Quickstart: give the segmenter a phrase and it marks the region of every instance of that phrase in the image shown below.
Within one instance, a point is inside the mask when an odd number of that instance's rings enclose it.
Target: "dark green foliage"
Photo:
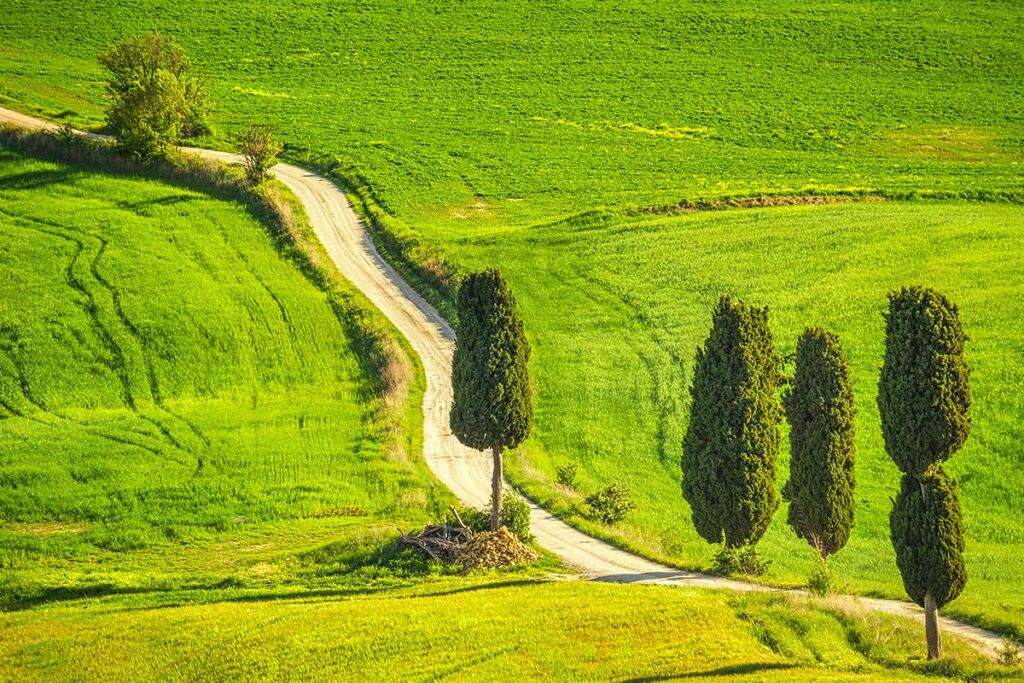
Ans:
[[[512,491],[506,491],[502,499],[501,518],[501,524],[517,537],[522,543],[528,543],[533,539],[530,530],[530,509],[525,500]]]
[[[854,516],[855,407],[850,371],[837,335],[820,328],[808,328],[797,342],[796,369],[791,388],[785,394],[783,402],[790,427],[791,458],[789,479],[782,495],[790,502],[788,524],[825,558],[844,547],[849,538]]]
[[[589,508],[589,517],[605,524],[614,524],[622,520],[629,512],[635,508],[635,504],[630,496],[628,487],[617,482],[614,482],[605,488],[592,494],[586,498],[585,502]]]
[[[780,445],[780,426],[782,415],[777,392],[781,378],[780,361],[768,323],[768,309],[752,307],[723,295],[715,309],[711,332],[703,348],[698,348],[691,391],[691,416],[683,446],[683,494],[690,505],[697,532],[710,543],[724,542],[729,547],[756,543],[765,532],[780,501],[775,484],[776,461]]]
[[[99,55],[99,60],[108,71],[107,92],[110,101],[107,113],[107,121],[122,147],[134,155],[143,158],[165,153],[184,137],[190,137],[208,131],[204,118],[209,107],[203,78],[192,71],[191,61],[173,40],[159,33],[150,33],[125,39]]]
[[[964,531],[955,481],[940,467],[936,467],[933,472],[921,478],[908,474],[903,476],[900,493],[896,499],[890,517],[890,531],[897,562],[908,594],[918,605],[925,606],[925,593],[930,590],[939,608],[955,599],[963,589],[967,578],[963,555],[964,547]]]
[[[880,380],[878,400],[886,449],[902,472],[921,476],[932,467],[945,461],[965,443],[971,428],[969,372],[963,357],[965,335],[959,319],[957,307],[936,290],[915,286],[902,289],[889,295],[889,309],[886,319],[886,352]]]
[[[734,575],[758,576],[762,575],[768,570],[769,564],[766,560],[762,559],[753,545],[747,545],[736,547],[724,547],[715,557],[713,562],[712,573],[725,576]]]
[[[556,468],[557,482],[561,485],[573,489],[578,485],[578,467],[576,463],[571,462]]]
[[[459,325],[453,363],[452,378],[454,394],[450,422],[453,431],[462,443],[474,449],[515,448],[528,436],[532,420],[531,393],[527,368],[530,350],[512,293],[497,270],[489,269],[468,276],[460,287],[458,299]]]

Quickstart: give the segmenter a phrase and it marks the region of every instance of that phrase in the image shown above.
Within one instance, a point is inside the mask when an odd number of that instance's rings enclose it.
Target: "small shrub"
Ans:
[[[827,596],[838,592],[835,578],[827,561],[815,552],[815,564],[811,574],[808,580],[808,589],[815,594],[822,596]]]
[[[501,524],[516,536],[522,543],[528,543],[533,539],[530,530],[530,507],[518,494],[507,490],[503,497],[501,515]]]
[[[571,489],[576,489],[578,482],[578,467],[576,463],[569,462],[565,465],[557,467],[556,472],[557,478],[557,482],[561,485]]]
[[[630,497],[628,487],[617,482],[615,482],[605,488],[587,497],[585,502],[589,508],[589,517],[607,524],[614,524],[622,520],[629,512],[635,508],[635,504]]]
[[[282,144],[274,138],[269,128],[262,126],[249,126],[241,140],[246,176],[249,182],[254,186],[258,185],[264,181],[269,171],[278,161],[278,156],[282,149]]]
[[[733,548],[725,547],[714,557],[713,573],[721,575],[731,575],[738,574],[750,576],[761,576],[768,570],[768,562],[761,558],[752,544]]]
[[[461,508],[458,513],[464,524],[471,530],[476,533],[488,531],[490,526],[490,511],[474,509],[475,508]],[[452,523],[457,523],[453,519]]]

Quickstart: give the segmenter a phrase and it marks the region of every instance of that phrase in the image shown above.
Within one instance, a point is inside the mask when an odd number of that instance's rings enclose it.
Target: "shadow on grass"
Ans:
[[[752,663],[735,665],[704,671],[669,674],[658,676],[624,679],[621,683],[653,683],[659,681],[675,680],[691,678],[711,678],[761,673],[769,671],[782,670],[797,668],[795,664],[768,662],[770,663]]]
[[[379,596],[396,590],[414,588],[416,583],[382,586],[358,586],[288,591],[286,588],[275,592],[250,590],[228,580],[208,585],[165,589],[158,588],[122,587],[111,584],[98,584],[87,586],[50,588],[25,598],[6,601],[0,608],[10,613],[82,600],[132,595],[158,600],[159,604],[123,605],[125,611],[140,611],[173,608],[193,605],[227,603],[265,603],[280,602],[311,603],[365,596]],[[547,583],[542,579],[512,579],[464,586],[455,586],[438,590],[386,596],[388,599],[403,600],[443,597],[486,590],[537,585]],[[221,591],[240,591],[234,594],[222,594]]]

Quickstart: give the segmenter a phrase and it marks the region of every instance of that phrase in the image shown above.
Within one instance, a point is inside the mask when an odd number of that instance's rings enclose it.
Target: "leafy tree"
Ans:
[[[493,458],[491,527],[493,531],[500,527],[503,473],[502,455],[504,449],[517,447],[529,434],[532,421],[531,391],[527,367],[530,350],[513,295],[497,270],[490,269],[468,276],[460,286],[457,303],[459,324],[452,369],[453,399],[450,422],[454,433],[464,445],[480,450],[491,449]]]
[[[889,311],[886,317],[886,349],[879,387],[878,401],[886,450],[902,472],[919,476],[951,457],[967,440],[971,424],[969,412],[971,401],[968,370],[963,355],[966,338],[960,322],[957,307],[941,294],[932,289],[914,286],[891,293]]]
[[[208,131],[205,121],[208,105],[204,79],[193,72],[191,62],[180,47],[170,38],[157,32],[126,38],[98,56],[108,71],[107,90],[110,101],[106,117],[121,146],[135,156],[148,157],[167,152],[184,137],[190,137]]]
[[[266,177],[270,169],[277,163],[282,147],[281,143],[274,138],[270,129],[264,126],[249,126],[241,140],[246,174],[247,178],[252,185],[259,185]]]
[[[780,361],[768,323],[768,311],[722,296],[714,312],[711,332],[703,347],[697,351],[691,394],[691,415],[683,446],[683,494],[691,508],[693,522],[699,534],[710,543],[724,542],[727,550],[755,543],[763,536],[779,503],[775,482],[776,463],[780,445],[780,426],[782,413],[777,392],[781,380]]]
[[[845,546],[849,538],[854,516],[855,407],[851,375],[838,336],[822,328],[808,328],[798,340],[796,356],[796,370],[791,387],[784,396],[783,402],[790,427],[791,458],[789,479],[782,495],[790,502],[788,522],[797,534],[817,550],[823,561]]]
[[[941,657],[941,641],[937,610],[959,595],[966,581],[963,557],[963,525],[954,482],[940,466],[964,444],[969,435],[971,394],[968,369],[963,357],[965,338],[956,306],[935,290],[912,286],[890,294],[886,330],[886,349],[878,397],[886,449],[904,475],[900,491],[890,516],[891,537],[905,587],[911,598],[924,607],[929,660]]]

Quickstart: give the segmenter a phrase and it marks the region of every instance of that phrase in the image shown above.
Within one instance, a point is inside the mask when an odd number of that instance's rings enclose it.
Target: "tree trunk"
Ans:
[[[930,591],[925,593],[925,625],[928,650],[928,660],[934,660],[938,659],[942,656],[941,635],[939,630],[938,617],[938,606]]]
[[[503,475],[502,448],[500,445],[494,447],[492,451],[493,455],[492,490],[492,507],[491,522],[490,526],[492,531],[497,531],[501,525],[501,508]]]

